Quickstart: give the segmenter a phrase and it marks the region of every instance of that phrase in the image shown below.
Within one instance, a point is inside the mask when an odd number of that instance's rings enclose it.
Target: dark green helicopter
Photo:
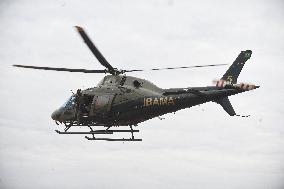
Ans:
[[[14,65],[15,67],[60,71],[90,73],[110,73],[95,87],[84,90],[78,89],[76,93],[72,95],[66,103],[52,113],[51,117],[56,123],[65,125],[65,132],[55,131],[60,134],[91,134],[92,137],[85,137],[89,140],[126,141],[141,141],[143,140],[134,138],[134,132],[139,132],[139,130],[134,130],[132,126],[136,126],[141,122],[169,113],[211,101],[220,104],[227,113],[231,116],[235,116],[236,114],[227,96],[229,96],[258,88],[259,86],[241,83],[237,85],[237,79],[246,61],[251,57],[252,51],[250,50],[242,51],[220,80],[216,81],[216,86],[177,88],[163,89],[146,80],[125,75],[125,73],[143,71],[139,69],[135,70],[122,70],[112,67],[88,37],[83,28],[76,26],[77,30],[91,51],[98,60],[106,69],[102,70],[92,70],[30,66],[22,65]],[[131,133],[131,138],[103,138],[94,136],[112,134],[118,132],[127,132]],[[207,65],[153,69],[151,70],[178,69],[198,67],[219,66],[227,64],[213,64]],[[84,126],[89,127],[90,132],[72,132],[67,129],[76,126]],[[111,129],[111,127],[119,127],[122,126],[129,126],[130,130],[120,129]],[[93,130],[97,126],[103,126],[107,129],[99,130]]]

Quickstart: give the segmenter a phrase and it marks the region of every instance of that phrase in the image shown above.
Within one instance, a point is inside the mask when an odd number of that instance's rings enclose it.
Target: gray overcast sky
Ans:
[[[22,0],[16,1],[1,0],[0,5],[0,89],[0,188],[69,188],[186,188],[279,189],[284,188],[284,122],[283,113],[284,47],[284,1],[187,1],[161,0],[139,1],[127,0],[89,1],[65,1],[61,0],[41,1]],[[20,64],[77,68],[102,68],[84,44],[74,29],[73,25],[81,25],[86,29],[89,35],[112,65],[119,68],[138,69],[205,64],[232,63],[241,50],[251,49],[253,54],[240,75],[239,81],[258,84],[262,88],[229,98],[238,114],[251,114],[251,118],[229,117],[218,104],[210,103],[163,116],[165,120],[154,119],[141,124],[138,136],[143,138],[143,142],[129,143],[91,142],[80,136],[60,136],[53,131],[58,128],[49,115],[71,95],[70,90],[95,86],[103,76],[99,74],[79,74],[37,71],[13,68],[11,64]],[[227,68],[225,67],[138,73],[134,76],[148,79],[163,88],[212,85],[212,80],[220,78]]]

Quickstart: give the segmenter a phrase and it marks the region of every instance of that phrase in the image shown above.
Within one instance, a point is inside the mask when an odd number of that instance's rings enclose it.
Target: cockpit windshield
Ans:
[[[72,107],[75,103],[75,95],[72,95],[62,106],[62,107],[66,107],[67,108]]]

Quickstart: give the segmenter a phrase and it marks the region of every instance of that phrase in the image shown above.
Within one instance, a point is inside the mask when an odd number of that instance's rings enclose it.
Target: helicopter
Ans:
[[[215,81],[215,86],[199,87],[191,87],[163,89],[159,87],[147,80],[131,76],[127,76],[125,73],[145,71],[140,69],[125,70],[114,68],[105,58],[88,36],[83,28],[79,26],[75,26],[77,31],[93,54],[105,69],[98,70],[46,67],[23,65],[13,65],[15,67],[69,72],[92,73],[99,73],[108,74],[94,87],[83,90],[79,89],[59,108],[52,113],[51,118],[55,121],[57,125],[61,124],[65,127],[64,131],[54,130],[59,134],[77,134],[90,135],[84,137],[89,140],[120,141],[143,141],[134,137],[134,133],[139,132],[139,130],[132,128],[140,123],[156,117],[160,118],[164,114],[176,112],[176,111],[209,102],[214,102],[222,106],[225,111],[231,116],[241,116],[236,114],[229,100],[229,96],[255,89],[260,87],[252,84],[237,83],[237,79],[246,61],[251,58],[252,50],[241,51],[233,63],[225,73],[220,80]],[[212,64],[208,65],[204,65],[177,67],[159,68],[150,69],[154,71],[202,67],[223,66],[228,64]],[[96,137],[99,136],[113,134],[116,133],[131,133],[131,138],[118,138]],[[83,126],[87,127],[91,130],[86,132],[68,131],[72,127],[79,127]],[[130,129],[114,129],[112,128],[126,126]],[[97,129],[100,125],[105,129]]]

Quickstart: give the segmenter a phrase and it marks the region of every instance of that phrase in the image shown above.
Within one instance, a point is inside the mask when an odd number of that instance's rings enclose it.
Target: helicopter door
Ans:
[[[114,95],[95,95],[92,102],[91,113],[92,117],[93,116],[104,118],[109,116],[110,114],[112,102],[114,98]]]

